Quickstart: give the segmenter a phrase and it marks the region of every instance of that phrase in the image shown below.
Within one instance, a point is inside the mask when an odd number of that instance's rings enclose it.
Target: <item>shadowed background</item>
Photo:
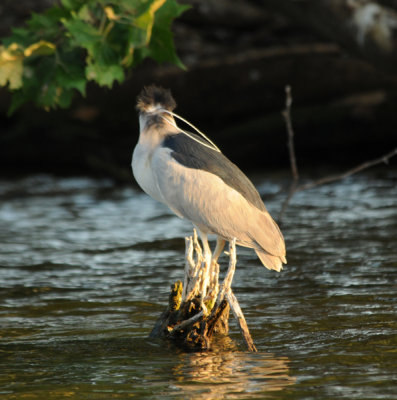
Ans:
[[[359,28],[352,25],[357,12],[352,1],[350,8],[338,6],[341,2],[309,1],[294,2],[286,1],[185,1],[193,6],[174,22],[173,28],[177,52],[187,68],[186,72],[171,65],[159,65],[149,59],[132,71],[123,86],[115,84],[111,90],[89,85],[86,98],[76,96],[71,109],[47,112],[27,104],[10,118],[6,115],[11,96],[4,88],[0,90],[0,162],[3,173],[18,172],[44,172],[96,174],[110,176],[122,181],[132,180],[130,170],[131,153],[137,139],[138,126],[134,100],[144,84],[154,83],[171,88],[178,105],[176,111],[199,127],[221,147],[225,154],[245,170],[288,166],[285,125],[280,113],[285,105],[285,85],[291,85],[294,102],[292,116],[296,134],[296,148],[299,166],[353,164],[381,155],[395,146],[397,134],[395,104],[397,85],[394,50],[394,25],[377,17],[391,35],[386,44],[367,28]],[[46,0],[13,2],[8,0],[0,5],[0,36],[6,36],[11,26],[22,24],[32,11],[40,11],[53,2]],[[388,21],[397,21],[394,14],[395,2],[379,2],[388,7]]]

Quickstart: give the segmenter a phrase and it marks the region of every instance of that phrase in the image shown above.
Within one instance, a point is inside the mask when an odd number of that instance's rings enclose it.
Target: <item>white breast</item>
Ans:
[[[135,179],[143,190],[149,195],[158,201],[164,202],[164,200],[159,189],[157,180],[152,168],[152,162],[153,154],[156,150],[157,145],[143,136],[138,142],[134,150],[132,160],[132,168]]]

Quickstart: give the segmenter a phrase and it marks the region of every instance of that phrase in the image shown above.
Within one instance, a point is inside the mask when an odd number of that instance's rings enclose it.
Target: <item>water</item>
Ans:
[[[391,168],[380,174],[370,173],[357,175],[341,182],[296,194],[285,215],[283,230],[287,241],[288,264],[281,274],[262,268],[251,250],[239,248],[237,270],[233,285],[259,352],[253,355],[245,351],[236,324],[231,318],[231,336],[217,338],[213,351],[202,353],[185,353],[164,342],[148,340],[147,336],[166,304],[170,284],[183,277],[184,236],[191,234],[190,224],[174,216],[165,208],[132,187],[115,187],[111,181],[85,178],[57,178],[49,176],[34,176],[0,182],[0,399],[158,399],[397,399],[397,171]],[[277,216],[283,196],[279,191],[286,178],[282,175],[255,176],[255,182],[271,212]]]

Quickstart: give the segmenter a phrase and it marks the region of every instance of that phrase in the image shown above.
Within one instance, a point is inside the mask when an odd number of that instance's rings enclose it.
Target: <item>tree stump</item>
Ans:
[[[235,240],[231,241],[229,247],[229,267],[223,282],[219,287],[219,266],[215,261],[207,265],[203,257],[202,250],[198,241],[196,230],[192,237],[186,238],[186,244],[184,282],[178,281],[172,285],[167,308],[160,316],[150,334],[150,338],[165,338],[190,351],[199,351],[211,349],[211,343],[214,333],[228,334],[228,321],[230,308],[238,323],[239,327],[249,351],[256,352],[257,350],[250,335],[244,316],[237,300],[231,289],[231,285],[236,265],[236,257]]]

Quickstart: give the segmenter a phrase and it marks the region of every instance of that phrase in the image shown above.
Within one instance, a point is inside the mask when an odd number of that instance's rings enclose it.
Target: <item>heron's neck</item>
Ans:
[[[174,132],[176,131],[176,124],[173,116],[165,114],[149,114],[143,113],[139,115],[140,132],[153,129],[160,131],[164,131],[165,133]]]
[[[166,120],[157,114],[151,115],[143,114],[139,116],[140,127],[139,144],[145,147],[149,151],[153,149],[159,145],[163,141],[165,137],[171,134],[174,134],[179,131],[176,127],[175,122],[172,116],[166,116]]]

